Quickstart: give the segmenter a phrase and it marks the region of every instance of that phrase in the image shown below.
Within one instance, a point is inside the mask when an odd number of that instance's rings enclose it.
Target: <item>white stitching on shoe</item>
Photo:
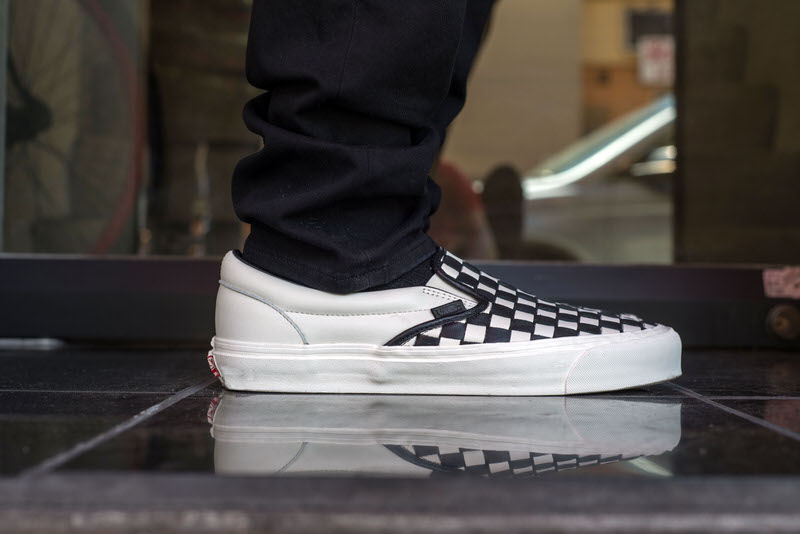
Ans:
[[[380,315],[389,315],[410,313],[430,311],[429,307],[424,309],[408,310],[401,311],[381,312],[371,313],[349,314],[318,313],[306,312],[291,310],[286,310],[286,313],[290,313],[306,315],[319,316],[349,317],[373,316]]]
[[[423,293],[432,296],[450,301],[459,300],[467,300],[457,296],[438,289],[425,286],[423,289]],[[470,300],[469,302],[475,304],[475,302]]]

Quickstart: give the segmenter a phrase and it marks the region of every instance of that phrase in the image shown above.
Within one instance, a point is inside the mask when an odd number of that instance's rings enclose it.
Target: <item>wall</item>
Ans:
[[[679,14],[683,31],[680,35],[679,106],[679,170],[680,186],[676,199],[677,255],[680,260],[698,262],[800,263],[800,68],[800,33],[796,30],[800,16],[800,2],[794,0],[681,0]]]
[[[583,0],[582,53],[583,60],[585,64],[604,65],[622,64],[629,65],[635,63],[635,53],[625,45],[626,37],[625,18],[627,9],[650,9],[668,11],[672,10],[673,0]]]
[[[610,121],[647,104],[659,96],[664,90],[642,85],[638,80],[636,52],[628,44],[626,20],[628,9],[672,11],[672,0],[583,0],[582,52],[583,104],[583,132],[589,132]]]
[[[451,128],[443,157],[456,163],[472,178],[482,178],[499,163],[510,163],[523,171],[532,168],[545,157],[568,145],[578,137],[580,128],[580,54],[581,2],[576,0],[502,0],[496,6],[490,34],[478,59],[469,85],[467,105]]]
[[[246,101],[259,93],[247,83],[243,73],[251,3],[241,0],[158,0],[151,3],[151,66],[156,90],[152,97],[160,106],[150,116],[156,120],[159,141],[154,148],[157,163],[151,185],[153,196],[150,204],[148,223],[153,236],[147,253],[201,255],[223,253],[241,241],[242,227],[235,215],[231,201],[231,177],[234,166],[243,157],[257,150],[259,140],[242,124],[241,111]]]

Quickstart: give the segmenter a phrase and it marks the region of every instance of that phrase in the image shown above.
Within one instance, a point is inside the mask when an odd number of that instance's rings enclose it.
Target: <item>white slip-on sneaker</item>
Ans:
[[[640,472],[664,471],[643,456],[660,455],[675,448],[681,439],[681,403],[679,399],[645,399],[578,396],[568,397],[471,397],[400,395],[343,395],[261,394],[226,392],[212,401],[207,414],[214,440],[215,471],[220,474],[247,475],[348,475],[429,477],[433,473],[465,473],[490,477],[525,477],[632,460]]]
[[[681,340],[668,326],[646,323],[633,315],[612,313],[546,301],[503,283],[442,249],[435,272],[426,285],[342,295],[312,289],[278,278],[247,264],[234,251],[227,254],[222,262],[220,286],[216,306],[216,330],[208,363],[227,389],[278,392],[480,395],[558,395],[610,391],[666,381],[681,375]]]

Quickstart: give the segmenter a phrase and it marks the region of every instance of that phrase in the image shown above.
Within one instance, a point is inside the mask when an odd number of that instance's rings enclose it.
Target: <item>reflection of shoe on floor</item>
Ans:
[[[244,263],[236,253],[229,253],[223,261],[216,313],[216,334],[208,360],[228,389],[282,392],[381,393],[481,395],[553,395],[608,391],[665,381],[680,375],[681,351],[680,337],[669,327],[645,323],[636,317],[548,302],[497,280],[442,250],[428,282],[423,286],[339,295],[319,291],[283,280]]]
[[[426,476],[435,472],[464,472],[493,476],[524,476],[621,461],[671,451],[681,439],[680,403],[581,397],[500,397],[496,398],[435,396],[303,395],[263,395],[226,392],[208,413],[215,442],[215,466],[218,473],[243,474],[301,474],[348,473],[382,475]]]

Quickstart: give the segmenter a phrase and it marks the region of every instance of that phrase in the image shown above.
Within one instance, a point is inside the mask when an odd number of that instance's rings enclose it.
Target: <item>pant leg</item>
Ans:
[[[434,125],[440,137],[440,141],[444,143],[447,129],[451,123],[462,109],[465,103],[467,90],[467,83],[477,54],[487,34],[493,9],[495,4],[495,0],[466,0],[466,9],[462,33],[456,57],[449,91],[447,96],[434,117]]]
[[[248,128],[264,138],[264,149],[240,162],[234,173],[232,193],[237,216],[253,226],[244,248],[245,258],[273,273],[309,286],[333,292],[357,291],[389,282],[413,268],[433,253],[436,246],[425,233],[429,215],[438,203],[439,189],[427,176],[441,143],[441,108],[449,94],[467,7],[465,0],[254,0],[247,56],[248,81],[267,92],[248,103],[243,114]]]

